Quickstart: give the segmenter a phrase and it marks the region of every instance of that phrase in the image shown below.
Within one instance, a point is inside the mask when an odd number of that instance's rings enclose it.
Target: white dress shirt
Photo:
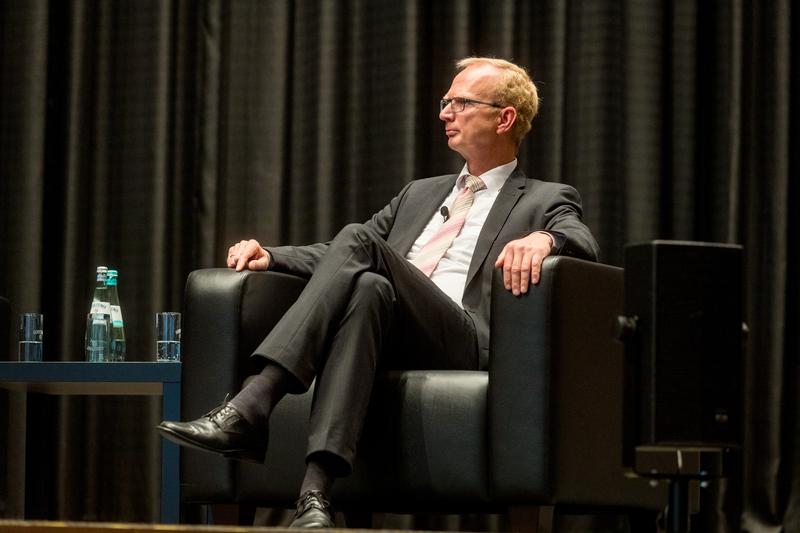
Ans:
[[[465,286],[467,273],[480,231],[500,190],[518,164],[516,158],[512,162],[496,167],[479,176],[487,187],[474,194],[474,202],[468,211],[464,225],[438,264],[431,276],[431,280],[462,308],[462,299]],[[444,222],[444,217],[437,210],[413,245],[406,258],[412,261],[422,248],[438,230]],[[451,210],[456,197],[465,185],[465,177],[469,174],[466,163],[451,192],[441,205]]]

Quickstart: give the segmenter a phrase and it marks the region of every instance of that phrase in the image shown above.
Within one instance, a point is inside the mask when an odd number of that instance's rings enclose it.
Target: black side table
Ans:
[[[21,392],[60,395],[162,395],[162,416],[164,420],[180,420],[181,362],[126,362],[104,363],[74,362],[0,362],[0,388]],[[161,487],[161,523],[179,523],[180,487],[179,474],[179,446],[162,438]]]

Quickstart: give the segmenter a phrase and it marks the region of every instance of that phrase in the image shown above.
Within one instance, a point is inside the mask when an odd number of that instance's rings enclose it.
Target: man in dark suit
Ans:
[[[264,370],[233,398],[199,419],[191,422],[161,422],[160,431],[175,442],[241,459],[263,462],[268,440],[268,419],[273,408],[285,394],[306,391],[316,379],[305,474],[293,528],[332,527],[328,498],[334,479],[350,473],[377,370],[382,369],[484,369],[488,360],[491,282],[494,269],[502,268],[506,289],[519,296],[539,280],[542,260],[549,254],[564,254],[597,260],[597,243],[581,220],[580,197],[572,187],[527,178],[517,166],[516,153],[538,109],[537,89],[524,69],[506,61],[486,58],[468,58],[457,63],[459,71],[441,102],[440,119],[444,122],[448,145],[466,160],[461,173],[411,181],[389,204],[364,224],[349,224],[330,242],[304,246],[263,247],[255,240],[242,241],[230,247],[226,265],[237,270],[276,270],[309,278],[303,293],[253,354],[265,358]]]

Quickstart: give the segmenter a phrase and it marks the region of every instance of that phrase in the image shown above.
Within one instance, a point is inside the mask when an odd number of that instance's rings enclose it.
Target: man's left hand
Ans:
[[[550,254],[553,242],[551,236],[544,232],[535,232],[525,237],[512,241],[506,244],[495,263],[495,267],[502,268],[505,288],[510,291],[516,296],[526,293],[530,283],[535,284],[539,283],[542,261]]]

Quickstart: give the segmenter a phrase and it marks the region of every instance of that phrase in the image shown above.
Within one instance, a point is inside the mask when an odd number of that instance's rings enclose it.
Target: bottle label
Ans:
[[[90,314],[104,314],[111,315],[111,307],[109,302],[93,301],[91,307]]]
[[[111,319],[114,327],[123,327],[123,319],[121,309],[121,307],[117,305],[111,305],[110,308]]]

